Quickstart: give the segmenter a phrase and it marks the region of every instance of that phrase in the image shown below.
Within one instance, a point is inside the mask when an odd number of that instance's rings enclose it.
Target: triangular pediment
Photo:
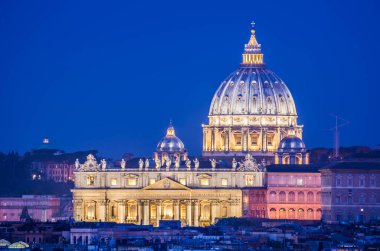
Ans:
[[[145,190],[189,190],[191,189],[186,186],[181,184],[173,180],[168,178],[165,178],[161,180],[156,182],[156,183],[149,185],[143,188]]]

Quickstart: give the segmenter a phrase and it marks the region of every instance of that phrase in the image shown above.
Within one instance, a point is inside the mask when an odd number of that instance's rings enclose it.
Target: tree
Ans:
[[[25,222],[30,221],[31,219],[31,217],[29,216],[27,207],[23,207],[22,212],[20,216],[20,221]]]

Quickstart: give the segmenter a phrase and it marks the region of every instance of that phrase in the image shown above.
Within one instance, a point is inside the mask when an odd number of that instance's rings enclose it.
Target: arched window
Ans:
[[[304,213],[304,209],[300,208],[298,210],[298,217],[297,218],[301,220],[303,220],[305,217]]]
[[[288,201],[291,202],[295,202],[295,194],[292,190],[290,193],[289,191],[288,197]]]
[[[288,218],[290,219],[294,219],[295,217],[295,210],[292,208],[291,207],[288,211]]]
[[[96,219],[95,218],[95,207],[94,205],[90,205],[89,207],[88,205],[87,212],[87,219],[92,220]]]
[[[298,202],[304,202],[305,200],[305,196],[303,192],[298,192]]]
[[[311,219],[310,220],[314,219],[314,210],[310,208],[307,210],[307,219]]]
[[[314,202],[314,196],[313,192],[308,192],[307,195],[307,202]]]
[[[203,204],[201,207],[201,220],[209,220],[210,218],[210,205],[208,204]]]
[[[320,220],[322,216],[322,212],[320,208],[316,210],[316,219],[319,220]]]
[[[284,208],[280,208],[279,213],[279,218],[281,219],[285,219],[286,217],[286,210]]]
[[[276,219],[276,209],[275,208],[271,208],[269,214],[270,214],[270,218],[272,219]]]
[[[221,208],[221,216],[223,217],[227,217],[227,208],[224,204]]]
[[[321,192],[317,192],[316,196],[316,200],[317,202],[321,202]]]
[[[279,194],[279,201],[281,202],[285,202],[286,200],[286,195],[284,191],[281,191]]]
[[[272,202],[276,202],[276,192],[272,191],[270,193],[270,201]]]
[[[113,205],[111,207],[111,216],[112,218],[116,217],[116,207],[117,206]]]
[[[132,219],[136,219],[137,215],[136,205],[131,205],[130,208],[129,213],[129,217]]]

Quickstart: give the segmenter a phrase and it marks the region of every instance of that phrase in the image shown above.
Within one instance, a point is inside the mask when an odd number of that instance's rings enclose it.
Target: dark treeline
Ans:
[[[21,155],[15,152],[3,153],[0,152],[0,196],[2,197],[19,196],[27,194],[52,195],[65,196],[63,195],[71,196],[70,188],[73,188],[73,182],[70,181],[65,183],[64,182],[58,183],[45,179],[43,170],[37,170],[32,163],[41,163],[42,165],[48,163],[74,163],[75,159],[78,158],[83,162],[89,153],[96,154],[98,151],[87,151],[71,153],[64,153],[63,151],[52,149],[39,149],[28,152],[23,155]],[[33,180],[31,176],[35,173],[40,173],[40,179]]]

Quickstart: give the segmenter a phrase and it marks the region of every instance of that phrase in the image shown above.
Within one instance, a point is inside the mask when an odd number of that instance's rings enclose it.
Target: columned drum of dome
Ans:
[[[252,23],[251,36],[249,42],[245,46],[240,67],[229,75],[221,84],[214,95],[211,104],[209,112],[209,125],[203,125],[203,156],[243,156],[249,152],[256,157],[273,158],[274,154],[278,147],[280,141],[288,135],[289,126],[293,125],[297,137],[301,139],[303,126],[297,124],[297,114],[295,104],[292,95],[284,82],[272,71],[268,69],[264,63],[264,58],[261,50],[261,46],[257,41],[255,35],[254,23]]]

